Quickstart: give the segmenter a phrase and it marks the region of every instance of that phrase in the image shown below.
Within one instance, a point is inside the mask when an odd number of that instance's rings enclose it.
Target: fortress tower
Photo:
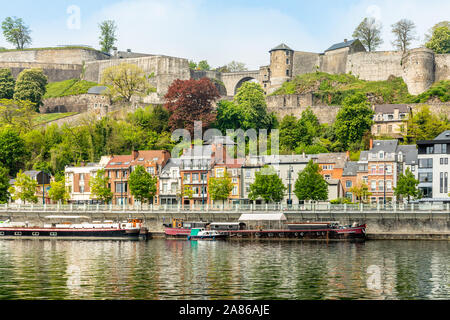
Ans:
[[[415,95],[419,94],[427,90],[435,81],[435,55],[432,50],[425,48],[419,48],[410,50],[406,53],[402,60],[403,73],[403,78],[408,88],[409,93]]]
[[[294,51],[285,44],[281,44],[276,47],[270,50],[270,83],[271,87],[279,87],[283,83],[292,79],[292,75],[294,55]]]

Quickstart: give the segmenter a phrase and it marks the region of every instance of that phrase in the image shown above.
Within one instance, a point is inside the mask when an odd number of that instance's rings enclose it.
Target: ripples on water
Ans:
[[[147,242],[112,241],[0,240],[0,299],[192,299],[265,299],[269,300],[282,299],[450,299],[449,272],[450,258],[449,243],[444,241],[369,241],[365,243],[335,243],[274,241],[266,242],[235,241],[221,242],[170,240],[155,239]]]

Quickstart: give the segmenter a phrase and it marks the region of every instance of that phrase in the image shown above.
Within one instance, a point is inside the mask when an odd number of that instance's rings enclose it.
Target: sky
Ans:
[[[33,40],[31,47],[44,47],[62,45],[86,45],[99,48],[99,23],[105,20],[114,20],[118,26],[116,47],[122,51],[130,49],[134,52],[169,55],[196,61],[207,60],[212,67],[222,66],[234,60],[245,63],[249,70],[257,70],[260,66],[269,65],[269,50],[281,43],[285,43],[294,50],[321,53],[332,45],[352,38],[353,31],[364,17],[374,17],[382,26],[382,35],[384,42],[377,51],[393,50],[391,25],[401,19],[410,19],[416,24],[418,40],[413,43],[413,47],[421,47],[425,35],[433,25],[441,21],[450,20],[450,0],[225,0],[41,0],[0,0],[0,22],[11,15],[22,18],[32,31],[31,36]],[[13,48],[11,46],[0,33],[0,47]]]

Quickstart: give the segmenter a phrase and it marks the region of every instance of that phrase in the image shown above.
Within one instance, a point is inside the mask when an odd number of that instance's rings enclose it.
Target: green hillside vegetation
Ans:
[[[98,85],[97,83],[84,80],[76,79],[67,80],[58,82],[48,83],[46,93],[42,99],[75,95],[87,93],[90,88]]]
[[[35,117],[33,119],[33,124],[35,125],[39,125],[47,123],[53,121],[68,117],[79,113],[75,112],[68,112],[66,113],[55,113],[39,114]]]
[[[383,81],[370,81],[362,80],[350,74],[330,74],[322,72],[316,72],[297,76],[289,82],[285,82],[279,89],[275,91],[272,95],[294,94],[300,94],[312,92],[316,98],[329,105],[341,105],[343,100],[347,97],[359,92],[363,93],[379,104],[418,103],[426,103],[431,97],[436,97],[444,102],[449,100],[450,88],[450,81],[442,81],[436,84],[426,92],[418,96],[409,95],[406,84],[401,77],[391,77],[387,80]]]

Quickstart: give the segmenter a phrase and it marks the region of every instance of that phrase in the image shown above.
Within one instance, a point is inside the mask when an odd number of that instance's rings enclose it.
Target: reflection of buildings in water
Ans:
[[[448,297],[450,290],[450,281],[449,277],[450,271],[450,265],[445,257],[438,251],[433,251],[432,254],[430,268],[431,277],[430,278],[431,289],[427,297],[430,299],[435,299],[439,298]]]

